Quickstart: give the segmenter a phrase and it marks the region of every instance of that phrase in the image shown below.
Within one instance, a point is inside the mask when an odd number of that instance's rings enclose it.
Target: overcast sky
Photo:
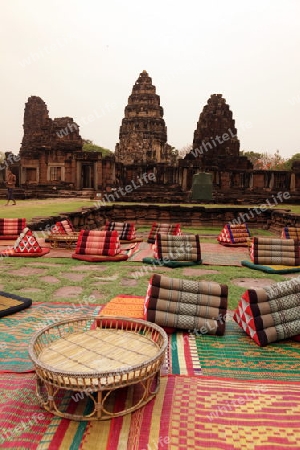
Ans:
[[[25,103],[31,95],[40,96],[47,104],[50,118],[70,116],[80,127],[81,136],[114,151],[125,107],[133,85],[142,71],[147,70],[160,98],[168,133],[168,143],[178,149],[192,143],[199,116],[211,94],[221,93],[229,105],[235,119],[242,150],[275,153],[277,149],[283,157],[287,158],[300,151],[300,0],[150,0],[106,0],[0,0],[1,14],[0,40],[1,54],[0,87],[1,91],[0,114],[0,151],[11,151],[18,154],[23,135],[23,120]]]

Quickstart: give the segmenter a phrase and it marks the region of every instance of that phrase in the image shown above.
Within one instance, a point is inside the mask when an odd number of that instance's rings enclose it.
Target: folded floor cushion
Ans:
[[[278,239],[259,237],[254,237],[250,249],[250,258],[253,263],[259,265],[277,265],[296,266],[300,265],[300,254],[298,241],[291,239]]]
[[[155,242],[154,247],[154,257],[155,259],[171,261],[186,261],[201,262],[201,255],[200,240],[199,235],[186,235],[174,236],[170,234],[157,233]]]
[[[20,235],[16,241],[14,245],[14,249],[16,253],[42,253],[42,248],[38,242],[32,231],[27,227],[26,227],[22,233]]]
[[[121,253],[121,249],[118,231],[83,230],[79,234],[79,235],[75,251],[72,255],[72,258],[91,262],[114,261],[123,261],[128,259],[128,255]]]
[[[217,238],[218,242],[225,245],[229,245],[230,244],[235,245],[243,243],[247,243],[250,237],[250,233],[247,224],[243,224],[233,225],[229,223],[225,225],[220,234]]]
[[[2,256],[10,256],[35,257],[42,256],[49,253],[50,249],[46,247],[41,247],[36,238],[33,232],[27,227],[26,227],[16,240],[13,247],[7,248],[1,251],[0,254]]]
[[[52,227],[52,234],[71,234],[75,232],[73,225],[69,219],[65,219],[57,222],[56,223],[54,227]]]
[[[295,336],[300,334],[300,277],[286,281],[277,283],[273,285],[263,288],[247,290],[242,296],[234,313],[233,318],[244,331],[260,346],[265,346],[270,343]]]
[[[281,238],[284,239],[294,239],[299,241],[300,239],[300,228],[294,227],[285,227],[282,229]]]
[[[227,285],[223,285],[215,282],[199,281],[200,282],[183,279],[169,278],[155,273],[149,281],[146,297],[146,306],[147,312],[146,319],[151,322],[154,322],[160,326],[181,329],[196,330],[203,334],[223,335],[225,331],[228,291]]]
[[[119,239],[122,240],[129,240],[127,241],[134,240],[136,237],[136,232],[135,225],[134,223],[120,222],[107,222],[105,226],[105,230],[108,231],[117,231],[119,235]]]
[[[26,219],[24,218],[0,218],[0,239],[16,239],[20,234],[26,226]]]
[[[117,231],[111,231],[89,230],[81,230],[79,234],[77,243],[75,251],[75,254],[93,255],[110,256],[114,256],[120,253],[121,248],[118,233]]]
[[[153,223],[147,241],[149,243],[154,244],[155,242],[156,237],[157,233],[165,233],[175,235],[182,235],[180,225],[179,223],[174,224],[158,223],[154,222],[156,223]]]

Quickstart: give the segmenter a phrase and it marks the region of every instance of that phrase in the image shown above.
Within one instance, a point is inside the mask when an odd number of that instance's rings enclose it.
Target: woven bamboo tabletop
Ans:
[[[125,330],[111,329],[98,329],[80,333],[73,333],[58,340],[42,350],[39,356],[39,361],[55,371],[65,371],[69,373],[80,372],[84,374],[107,371],[119,371],[130,370],[132,366],[143,364],[156,356],[158,348],[156,344],[143,336],[139,334]]]

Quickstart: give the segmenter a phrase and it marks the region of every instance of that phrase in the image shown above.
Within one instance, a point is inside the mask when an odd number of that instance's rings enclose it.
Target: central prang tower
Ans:
[[[156,163],[171,163],[172,159],[172,147],[167,144],[167,130],[163,116],[163,109],[160,105],[160,98],[156,93],[156,89],[149,74],[144,70],[140,75],[133,87],[132,92],[128,99],[128,103],[125,109],[125,116],[122,121],[119,134],[119,143],[116,144],[115,153],[116,162],[124,163],[124,165]]]

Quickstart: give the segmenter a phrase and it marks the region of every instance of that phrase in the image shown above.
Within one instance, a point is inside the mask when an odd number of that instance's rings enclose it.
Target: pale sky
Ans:
[[[121,0],[0,0],[1,16],[0,38],[1,56],[0,151],[19,152],[23,134],[23,120],[25,103],[31,95],[40,96],[47,104],[50,118],[70,116],[79,124],[82,138],[92,140],[95,144],[114,150],[119,138],[119,129],[133,84],[144,69],[148,72],[160,98],[168,133],[168,143],[178,149],[192,143],[199,116],[211,94],[222,94],[233,113],[242,150],[274,154],[278,150],[285,159],[300,151],[300,0],[153,0],[149,1]]]

